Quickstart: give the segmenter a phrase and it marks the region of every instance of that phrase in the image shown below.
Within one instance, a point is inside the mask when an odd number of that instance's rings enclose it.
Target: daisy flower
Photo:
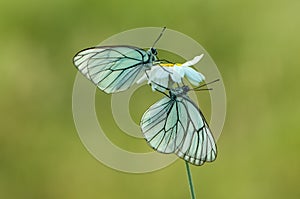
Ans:
[[[200,61],[203,58],[204,54],[199,55],[201,56],[197,56],[193,59],[182,64],[176,63],[177,64],[165,63],[167,64],[160,63],[159,65],[155,65],[151,67],[150,71],[146,71],[147,74],[144,74],[137,82],[138,84],[147,80],[148,78],[148,84],[152,83],[152,89],[154,90],[157,88],[164,91],[165,90],[160,87],[169,88],[175,83],[182,83],[182,80],[185,76],[189,82],[194,86],[198,86],[200,82],[202,82],[205,78],[203,75],[192,68],[190,66],[194,65]]]

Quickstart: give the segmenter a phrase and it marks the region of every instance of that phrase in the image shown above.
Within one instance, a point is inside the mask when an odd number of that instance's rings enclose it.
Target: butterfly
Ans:
[[[85,49],[79,52],[75,55],[73,59],[73,63],[78,70],[87,78],[93,82],[97,87],[107,93],[113,93],[123,91],[128,89],[132,85],[148,70],[154,65],[159,62],[157,56],[157,50],[153,47],[146,51],[140,48],[132,46],[121,45],[119,46],[98,46]],[[159,36],[152,46],[154,46],[161,36],[165,29],[164,27]]]
[[[206,120],[203,114],[194,102],[189,98],[187,94],[191,89],[187,86],[182,86],[180,87],[169,89],[169,94],[165,94],[166,96],[151,106],[143,115],[140,123],[141,129],[146,140],[151,147],[161,153],[175,153],[181,158],[190,163],[196,165],[201,165],[207,162],[211,162],[215,160],[217,156],[217,148],[213,136]]]

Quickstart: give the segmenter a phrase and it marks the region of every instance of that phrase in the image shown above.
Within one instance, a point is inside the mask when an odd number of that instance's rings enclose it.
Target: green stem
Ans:
[[[193,186],[192,178],[190,169],[189,164],[187,161],[185,161],[188,178],[189,186],[190,187],[191,199],[195,199],[194,187]]]

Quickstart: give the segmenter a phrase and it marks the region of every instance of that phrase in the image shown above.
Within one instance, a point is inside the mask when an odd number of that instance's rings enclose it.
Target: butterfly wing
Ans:
[[[102,90],[108,93],[112,93],[126,90],[140,77],[146,69],[150,68],[152,61],[149,61],[152,59],[145,50],[136,47],[128,46],[99,46],[101,47],[96,47],[85,49],[76,54],[73,59],[74,63],[78,70]]]
[[[189,162],[195,165],[201,165],[205,162],[211,162],[215,160],[217,155],[217,148],[212,134],[206,120],[204,116],[200,110],[191,100],[188,96],[184,95],[181,97],[177,97],[176,102],[187,112],[187,122],[185,130],[184,141],[178,148],[175,153],[180,157]]]
[[[178,96],[174,99],[166,97],[151,106],[144,114],[141,121],[141,128],[145,138],[151,147],[160,152],[165,153],[175,153],[180,157],[189,162],[195,165],[201,165],[205,162],[210,162],[216,159],[217,151],[213,136],[203,115],[196,105],[191,101],[189,97],[184,95],[185,96]]]
[[[179,121],[182,120],[180,107],[178,107],[176,102],[169,97],[165,97],[156,103],[151,106],[144,114],[141,120],[141,124],[140,125],[145,138],[151,147],[159,152],[164,153],[174,153],[179,146],[180,146],[183,141],[184,132],[184,128],[183,123],[186,123],[186,121]],[[186,115],[186,112],[181,113]]]

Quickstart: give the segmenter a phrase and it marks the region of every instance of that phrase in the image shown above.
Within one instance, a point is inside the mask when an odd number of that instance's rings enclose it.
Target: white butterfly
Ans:
[[[128,89],[132,85],[148,70],[154,65],[160,62],[156,56],[158,51],[153,47],[158,41],[161,37],[166,28],[165,26],[162,31],[150,49],[146,51],[138,47],[122,45],[118,46],[98,46],[90,48],[85,49],[79,52],[74,56],[73,61],[76,68],[85,76],[101,89],[107,93],[113,93],[123,91]]]
[[[99,46],[82,50],[75,55],[73,59],[74,64],[78,70],[102,90],[108,93],[113,93],[126,90],[140,78],[144,74],[145,70],[149,70],[153,64],[157,60],[156,56],[157,52],[155,48],[151,48],[147,51],[144,50],[137,47],[129,46]]]
[[[152,105],[143,115],[140,125],[145,138],[151,147],[161,153],[175,153],[181,158],[194,165],[201,165],[205,162],[211,162],[215,160],[217,155],[217,148],[213,136],[205,119],[203,114],[193,101],[188,97],[187,93],[190,89],[187,85],[170,90],[169,95]]]

